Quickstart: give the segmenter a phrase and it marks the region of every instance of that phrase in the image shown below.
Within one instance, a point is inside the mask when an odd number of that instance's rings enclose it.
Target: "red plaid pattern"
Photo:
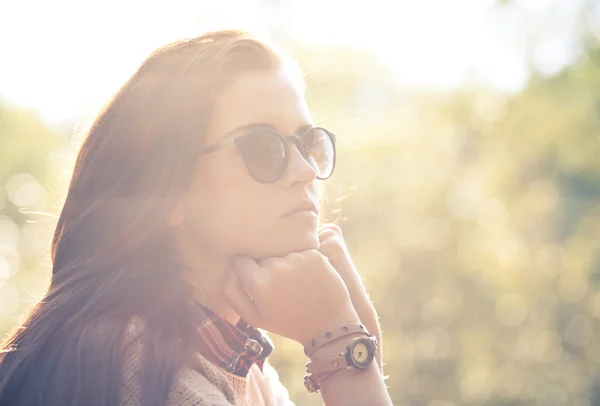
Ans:
[[[220,317],[203,305],[198,304],[198,313],[199,321],[197,330],[199,339],[199,353],[209,361],[228,372],[245,378],[254,362],[262,369],[265,359],[273,352],[273,344],[267,335],[259,329],[255,328],[240,320],[235,326]]]

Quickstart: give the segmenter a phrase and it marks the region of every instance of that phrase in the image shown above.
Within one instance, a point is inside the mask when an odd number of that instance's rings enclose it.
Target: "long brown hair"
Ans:
[[[219,31],[164,46],[152,53],[102,110],[91,127],[79,152],[67,196],[56,229],[52,246],[53,269],[51,285],[46,295],[4,344],[0,360],[0,406],[62,405],[112,406],[119,403],[124,333],[132,317],[139,316],[144,322],[141,382],[141,405],[165,405],[175,374],[193,350],[194,306],[190,290],[182,278],[167,218],[175,202],[187,192],[216,93],[237,75],[250,69],[278,69],[284,60],[273,48],[245,33],[236,31]]]

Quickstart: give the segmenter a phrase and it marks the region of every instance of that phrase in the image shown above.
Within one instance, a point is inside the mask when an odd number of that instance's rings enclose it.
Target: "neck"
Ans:
[[[180,253],[183,257],[187,270],[185,277],[188,283],[192,286],[195,300],[212,311],[219,316],[234,325],[238,322],[239,316],[227,302],[223,297],[222,293],[227,281],[230,271],[230,265],[231,257],[225,254],[217,253],[212,250],[199,247],[194,243],[193,239],[186,238],[180,240]]]

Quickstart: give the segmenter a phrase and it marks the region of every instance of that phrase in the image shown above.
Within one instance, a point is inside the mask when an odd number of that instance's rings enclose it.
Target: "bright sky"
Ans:
[[[401,85],[447,89],[459,86],[468,79],[489,86],[510,91],[518,90],[527,81],[526,38],[538,44],[530,58],[539,70],[554,73],[577,54],[574,31],[579,6],[583,0],[519,0],[515,8],[497,8],[498,0],[371,0],[367,1],[335,0],[114,0],[93,1],[85,0],[0,0],[0,97],[12,103],[38,110],[47,121],[56,122],[90,115],[119,87],[151,51],[165,42],[223,26],[246,29],[268,37],[273,29],[284,30],[287,35],[301,42],[316,43],[344,43],[367,49],[387,65]]]

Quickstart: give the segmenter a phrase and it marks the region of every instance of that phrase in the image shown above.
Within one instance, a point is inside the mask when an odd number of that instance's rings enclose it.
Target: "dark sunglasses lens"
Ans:
[[[285,147],[280,137],[274,131],[266,130],[259,130],[240,137],[236,138],[236,146],[240,152],[247,168],[250,173],[257,181],[265,183],[274,182],[280,178],[285,169]]]
[[[332,137],[324,130],[319,128],[315,128],[304,134],[302,140],[302,153],[311,166],[316,170],[318,179],[325,179],[332,175],[335,163],[335,148]]]

